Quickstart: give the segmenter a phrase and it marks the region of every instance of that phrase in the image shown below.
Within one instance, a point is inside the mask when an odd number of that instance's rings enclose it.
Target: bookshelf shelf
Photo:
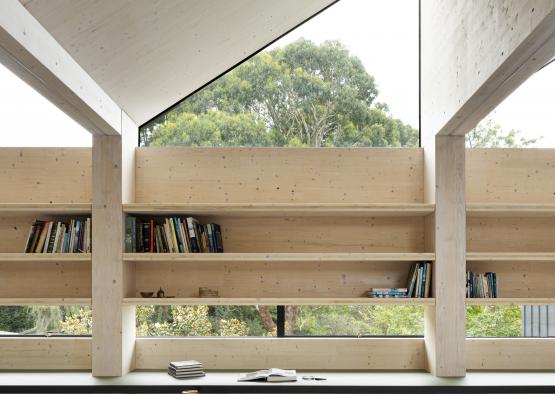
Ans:
[[[381,262],[388,261],[419,261],[421,260],[432,261],[436,258],[434,253],[194,253],[188,254],[166,253],[123,253],[123,260],[130,262],[241,262],[302,262],[349,261],[353,262],[368,261],[366,262],[377,261]]]
[[[0,203],[0,214],[7,215],[20,215],[24,214],[35,215],[84,215],[91,214],[92,208],[91,203]]]
[[[524,298],[466,298],[466,305],[540,305],[555,304],[555,298]]]
[[[68,298],[0,298],[0,306],[9,306],[32,305],[58,306],[61,305],[81,305],[86,306],[92,304],[91,298],[75,298],[72,297]]]
[[[50,253],[46,254],[38,253],[0,253],[0,262],[91,262],[91,253]]]
[[[555,204],[531,204],[523,203],[519,204],[515,203],[511,204],[497,203],[475,203],[471,204],[467,204],[466,207],[467,216],[472,217],[482,217],[486,216],[499,217],[555,217]]]
[[[124,204],[123,211],[130,214],[153,215],[183,214],[198,215],[239,216],[339,216],[359,215],[368,216],[425,216],[433,213],[435,209],[435,204],[407,203],[306,203],[217,203],[205,204],[201,203],[177,204],[133,203],[135,204]]]
[[[381,305],[385,304],[390,305],[432,305],[436,302],[434,298],[369,298],[364,297],[342,298],[285,298],[281,297],[277,298],[242,298],[238,297],[228,298],[223,297],[219,298],[205,298],[194,297],[190,298],[124,298],[123,303],[127,305],[351,305],[362,304]]]
[[[485,253],[477,252],[470,252],[466,254],[466,261],[505,261],[511,262],[522,261],[555,262],[555,253],[548,252],[544,253],[526,252],[489,252]]]

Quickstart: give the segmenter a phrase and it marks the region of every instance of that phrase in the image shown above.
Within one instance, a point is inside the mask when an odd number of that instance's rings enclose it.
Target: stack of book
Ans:
[[[407,288],[372,288],[368,293],[368,297],[373,298],[407,298]]]
[[[188,360],[184,361],[178,361],[170,362],[168,366],[168,374],[173,377],[177,379],[192,378],[205,376],[203,365],[199,362],[195,360]]]
[[[467,272],[466,275],[466,298],[497,298],[497,291],[496,274],[492,272],[481,273]]]
[[[407,297],[418,298],[426,298],[430,297],[431,289],[431,281],[432,267],[431,262],[418,262],[413,265],[409,273],[407,287]]]
[[[223,253],[223,246],[220,226],[214,223],[204,224],[200,224],[198,220],[192,217],[183,218],[177,217],[168,217],[163,219],[159,222],[153,219],[140,219],[132,216],[128,216],[126,222],[125,245],[125,249],[127,253],[138,252],[163,253]]]
[[[47,221],[35,220],[32,225],[27,238],[25,249],[25,253],[89,253],[91,250],[91,218],[84,219],[71,219],[69,223],[58,221]]]

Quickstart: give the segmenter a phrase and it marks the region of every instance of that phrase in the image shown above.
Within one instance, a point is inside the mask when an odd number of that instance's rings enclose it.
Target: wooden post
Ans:
[[[436,304],[427,308],[425,323],[425,339],[429,371],[437,376],[446,377],[464,376],[466,371],[464,351],[465,343],[465,263],[466,232],[465,193],[465,136],[435,136],[435,175],[436,181],[435,244],[436,260],[434,266],[434,292]]]
[[[124,281],[122,256],[123,248],[122,180],[122,140],[120,136],[107,136],[93,135],[93,192],[92,215],[92,298],[93,318],[92,341],[92,370],[94,376],[120,376],[131,369],[133,363],[132,350],[134,346],[134,337],[129,337],[130,313],[123,310],[122,301],[124,293]]]

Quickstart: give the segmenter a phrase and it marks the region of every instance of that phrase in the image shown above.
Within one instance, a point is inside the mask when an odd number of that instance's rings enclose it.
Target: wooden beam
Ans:
[[[434,264],[434,294],[437,304],[426,307],[425,330],[426,351],[428,358],[428,369],[438,377],[465,376],[464,346],[465,342],[465,249],[466,245],[465,224],[465,146],[464,136],[437,136],[435,144],[436,202],[435,225],[435,246],[436,260]]]
[[[455,0],[447,2],[440,0],[428,0],[421,4],[422,57],[422,106],[423,130],[443,135],[464,135],[520,85],[555,55],[555,0],[498,0],[494,2]]]
[[[129,311],[122,307],[124,291],[124,268],[122,259],[123,245],[122,182],[122,140],[120,136],[102,136],[94,135],[93,140],[93,193],[92,216],[93,223],[92,252],[92,288],[93,324],[92,368],[94,376],[121,376],[132,368],[132,355],[134,335],[128,335],[130,320]]]
[[[18,0],[1,0],[0,5],[0,62],[26,82],[91,133],[102,135],[119,135],[121,130],[122,112],[119,107],[51,35],[25,8]]]

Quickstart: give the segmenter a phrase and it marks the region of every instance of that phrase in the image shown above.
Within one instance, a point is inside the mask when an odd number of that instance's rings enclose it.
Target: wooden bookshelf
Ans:
[[[70,297],[58,298],[50,298],[38,297],[36,298],[0,298],[0,306],[11,306],[34,305],[52,306],[67,305],[82,305],[84,306],[91,305],[91,297],[80,297],[74,298]]]
[[[178,214],[201,215],[234,216],[347,216],[351,215],[358,216],[424,216],[432,214],[435,208],[434,204],[406,203],[391,203],[387,204],[373,203],[217,203],[205,204],[201,203],[175,204],[133,203],[135,204],[124,204],[124,213],[140,215],[163,215]]]
[[[243,262],[351,262],[370,262],[374,261],[379,262],[389,261],[393,262],[398,261],[432,261],[436,258],[434,253],[191,253],[187,254],[169,253],[126,253],[122,256],[124,261],[133,262],[220,262],[224,263]]]
[[[544,305],[555,304],[555,298],[533,298],[513,297],[508,298],[466,298],[466,305]]]
[[[471,203],[466,205],[467,217],[555,217],[555,204],[537,203]]]
[[[91,203],[0,203],[0,214],[5,215],[57,215],[91,215]]]
[[[271,298],[229,298],[225,297],[217,298],[207,298],[194,297],[190,298],[124,298],[123,303],[127,305],[367,305],[432,305],[436,302],[434,298],[368,298],[364,297],[342,298],[302,298],[304,297],[294,298],[279,297]]]
[[[44,253],[0,253],[0,262],[38,262],[91,262],[91,253]]]
[[[470,252],[466,254],[466,261],[475,261],[494,262],[498,261],[513,262],[523,261],[528,262],[555,262],[555,253],[551,252],[542,253],[540,252],[483,252],[485,253],[477,252]]]

